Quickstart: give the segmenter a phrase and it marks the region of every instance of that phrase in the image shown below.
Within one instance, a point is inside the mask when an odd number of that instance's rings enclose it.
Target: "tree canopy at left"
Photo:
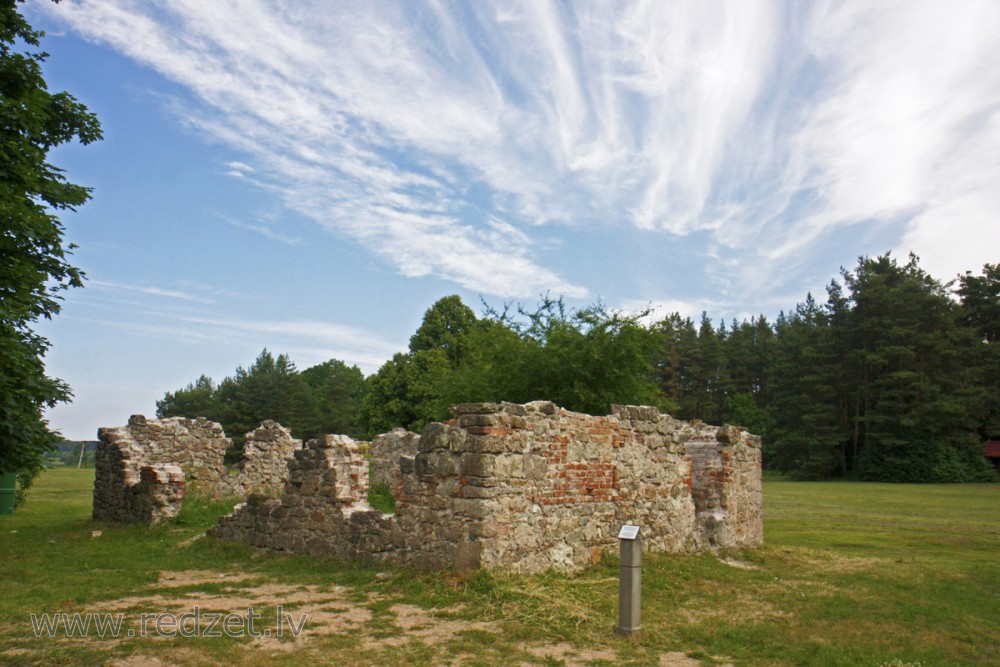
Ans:
[[[75,140],[85,145],[102,138],[98,119],[67,92],[49,92],[41,68],[48,54],[39,50],[42,33],[33,29],[19,12],[20,0],[0,0],[0,220],[0,446],[0,472],[20,472],[24,481],[41,471],[44,457],[59,439],[43,418],[43,410],[71,397],[68,385],[46,375],[43,358],[50,344],[32,328],[40,318],[51,318],[60,311],[60,291],[82,285],[82,273],[68,262],[67,256],[73,245],[64,245],[64,229],[58,215],[73,210],[90,199],[90,189],[67,181],[61,169],[47,162],[50,149]]]

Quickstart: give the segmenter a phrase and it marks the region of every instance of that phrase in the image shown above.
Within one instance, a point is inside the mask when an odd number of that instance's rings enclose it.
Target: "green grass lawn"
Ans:
[[[644,555],[643,634],[630,640],[616,636],[618,559],[611,557],[581,575],[515,576],[488,572],[424,574],[269,553],[200,536],[231,504],[189,500],[177,521],[151,528],[94,523],[90,518],[93,471],[59,468],[38,478],[26,506],[0,520],[0,664],[158,664],[162,665],[277,664],[403,665],[408,664],[637,664],[830,665],[1000,665],[1000,485],[888,485],[845,482],[795,483],[769,477],[765,482],[766,547],[758,551],[696,556]],[[66,637],[63,630],[35,637],[30,614],[122,614],[127,628],[134,629],[141,613],[202,611],[244,613],[250,604],[262,614],[258,628],[275,628],[279,603],[292,622],[307,618],[299,638],[176,636]]]

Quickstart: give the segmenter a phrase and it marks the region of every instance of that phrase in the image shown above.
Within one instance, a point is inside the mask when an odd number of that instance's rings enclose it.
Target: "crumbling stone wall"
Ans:
[[[290,431],[273,420],[264,420],[257,429],[246,434],[244,445],[244,456],[238,468],[238,474],[232,476],[227,480],[231,495],[246,495],[250,493],[261,493],[267,495],[279,495],[283,492],[288,472],[287,461],[296,451],[302,449],[302,441],[292,437]],[[225,484],[220,487],[225,488]]]
[[[293,439],[288,431],[275,422],[267,421],[246,436],[244,462],[233,472],[224,464],[224,455],[232,443],[219,424],[203,419],[171,418],[148,420],[141,415],[133,415],[125,427],[99,429],[96,459],[93,518],[113,521],[151,523],[178,515],[186,492],[190,490],[214,496],[246,494],[252,492],[278,494],[283,490],[287,469],[286,458],[301,447],[301,441]]]
[[[372,487],[383,485],[393,490],[394,495],[400,495],[402,484],[402,477],[399,462],[401,456],[413,457],[417,454],[420,435],[401,428],[397,428],[387,433],[377,436],[371,441],[368,454],[369,466],[369,480]]]
[[[614,545],[618,528],[626,522],[640,525],[648,549],[688,552],[725,547],[752,547],[762,544],[759,439],[733,427],[709,427],[681,422],[648,407],[615,406],[610,416],[597,417],[563,410],[548,401],[522,405],[485,403],[454,406],[454,424],[429,423],[420,437],[416,453],[399,457],[400,481],[396,514],[386,516],[367,505],[368,472],[356,443],[345,436],[325,436],[295,454],[285,492],[280,500],[253,496],[210,531],[215,536],[275,549],[353,559],[374,559],[426,568],[500,568],[514,571],[577,570],[589,564]]]
[[[715,427],[701,425],[687,442],[687,451],[692,463],[692,493],[699,530],[713,547],[740,547],[761,538],[763,531],[761,511],[762,488],[761,467],[761,450],[759,446],[746,446],[743,440],[751,436],[733,426]]]
[[[147,464],[140,448],[134,446],[135,442],[119,431],[102,429],[99,433],[100,440],[96,454],[96,473],[93,512],[93,518],[124,522],[154,523],[164,518],[176,517],[185,493],[185,477],[180,467],[172,464]]]

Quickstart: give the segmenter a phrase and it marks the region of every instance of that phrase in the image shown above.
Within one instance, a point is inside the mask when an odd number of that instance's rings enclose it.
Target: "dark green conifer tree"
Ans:
[[[839,427],[836,411],[836,391],[837,357],[829,316],[809,294],[805,302],[798,305],[791,317],[779,319],[773,372],[773,397],[774,425],[770,432],[770,450],[774,459],[770,463],[800,479],[820,479],[842,471],[844,435]]]

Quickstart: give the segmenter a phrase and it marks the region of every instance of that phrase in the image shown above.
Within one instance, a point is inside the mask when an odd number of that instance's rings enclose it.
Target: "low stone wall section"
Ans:
[[[430,423],[420,436],[416,453],[399,456],[400,482],[395,515],[385,515],[367,505],[368,473],[357,444],[345,436],[323,436],[295,454],[281,500],[253,496],[209,532],[215,536],[274,549],[350,559],[378,560],[424,568],[498,568],[517,572],[572,571],[588,566],[616,544],[616,532],[625,522],[640,525],[647,549],[675,552],[692,552],[723,547],[754,547],[762,544],[759,439],[733,427],[709,427],[681,422],[650,407],[615,406],[610,416],[597,417],[568,411],[543,401],[523,405],[484,403],[453,406],[454,424]]]

